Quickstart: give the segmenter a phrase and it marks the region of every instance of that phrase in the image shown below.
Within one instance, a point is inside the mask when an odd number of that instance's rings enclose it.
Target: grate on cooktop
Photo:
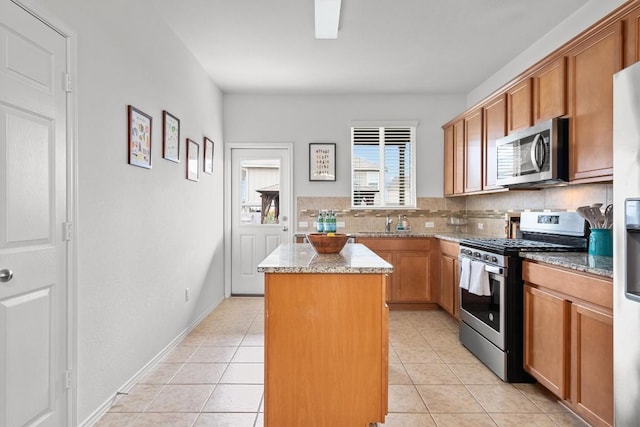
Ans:
[[[575,245],[569,245],[532,240],[524,239],[487,238],[475,238],[471,239],[465,239],[461,241],[461,245],[497,252],[512,251],[566,251],[581,250],[581,248]]]

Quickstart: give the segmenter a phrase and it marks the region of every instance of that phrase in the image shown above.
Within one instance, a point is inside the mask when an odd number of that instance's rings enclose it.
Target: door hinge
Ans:
[[[73,238],[73,223],[69,222],[65,222],[64,224],[63,222],[63,240],[66,241],[71,241]]]
[[[65,92],[69,93],[73,91],[73,84],[72,75],[69,73],[64,73],[64,77],[63,79],[64,83],[64,88]]]
[[[71,389],[73,385],[73,374],[71,370],[67,370],[66,372],[65,370],[65,388],[67,389]]]

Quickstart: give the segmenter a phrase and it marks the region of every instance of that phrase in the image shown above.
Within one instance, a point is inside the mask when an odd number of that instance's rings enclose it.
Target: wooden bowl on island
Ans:
[[[349,238],[349,234],[337,233],[310,233],[306,235],[308,241],[317,253],[322,254],[337,254],[343,249]]]

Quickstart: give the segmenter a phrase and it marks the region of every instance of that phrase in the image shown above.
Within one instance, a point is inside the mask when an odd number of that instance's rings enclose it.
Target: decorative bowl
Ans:
[[[340,252],[349,239],[349,235],[340,233],[310,233],[306,235],[307,239],[316,252],[320,254],[336,254]]]

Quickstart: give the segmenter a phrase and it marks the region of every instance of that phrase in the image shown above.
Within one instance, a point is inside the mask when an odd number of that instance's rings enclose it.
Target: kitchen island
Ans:
[[[364,427],[376,422],[384,422],[388,406],[388,308],[385,302],[385,282],[393,267],[361,244],[347,244],[338,255],[318,255],[309,244],[282,244],[258,266],[258,271],[265,274],[265,426],[345,426]]]

